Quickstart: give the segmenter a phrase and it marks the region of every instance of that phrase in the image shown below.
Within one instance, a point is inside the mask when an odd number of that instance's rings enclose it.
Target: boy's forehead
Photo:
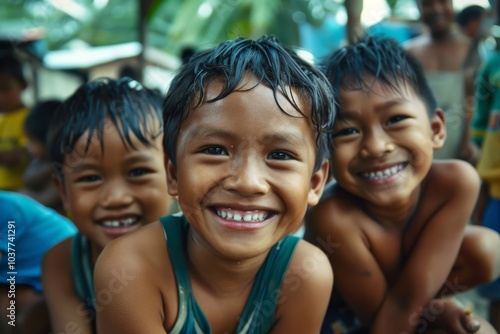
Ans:
[[[227,99],[229,95],[235,95],[240,97],[240,101],[244,99],[244,94],[248,92],[256,92],[264,98],[266,96],[272,96],[276,104],[276,107],[280,108],[290,116],[299,117],[309,116],[310,110],[308,103],[295,87],[285,86],[285,92],[281,91],[278,87],[274,93],[273,89],[266,83],[258,79],[256,76],[249,72],[246,72],[243,76],[233,91],[223,99]],[[210,101],[218,98],[226,87],[227,83],[224,78],[218,78],[204,84],[204,90],[203,103],[213,103],[218,101]],[[257,109],[262,103],[262,99],[256,99],[252,101]],[[289,102],[293,101],[300,110],[300,112]],[[195,100],[193,104],[197,104]]]

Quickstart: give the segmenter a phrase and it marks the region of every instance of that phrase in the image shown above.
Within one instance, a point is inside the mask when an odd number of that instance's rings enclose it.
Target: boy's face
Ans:
[[[454,20],[455,12],[454,12],[452,0],[417,0],[422,22],[427,25],[432,32],[437,33],[443,32],[449,29]]]
[[[242,91],[235,91],[222,100],[212,103],[205,103],[191,111],[182,125],[177,140],[177,162],[175,168],[171,161],[166,161],[170,195],[178,197],[181,208],[192,227],[195,242],[226,259],[242,259],[265,253],[277,241],[300,226],[307,206],[316,204],[322,192],[328,168],[326,160],[319,172],[313,173],[316,152],[315,135],[310,121],[298,113],[282,96],[278,96],[281,105],[291,116],[284,114],[277,105],[271,89],[262,84],[255,86],[255,78],[247,75],[240,84]],[[223,85],[217,80],[207,87],[206,99],[217,96]],[[296,94],[295,101],[301,101]]]
[[[104,150],[102,151],[95,132],[89,150],[85,153],[87,135],[82,136],[76,144],[72,152],[65,157],[64,182],[57,182],[65,207],[72,215],[73,220],[78,229],[92,241],[100,250],[112,239],[129,232],[135,230],[141,226],[156,221],[160,217],[167,214],[169,206],[162,140],[162,135],[150,140],[152,145],[149,147],[143,144],[131,133],[131,138],[136,150],[123,143],[115,126],[107,118],[103,133]]]
[[[22,106],[21,97],[22,91],[26,88],[26,84],[20,81],[16,78],[10,74],[5,72],[0,72],[0,112],[6,112],[15,110]]]
[[[349,192],[375,205],[383,206],[401,204],[408,200],[428,173],[433,159],[433,150],[441,147],[445,138],[444,117],[440,110],[436,110],[436,116],[430,120],[424,102],[417,97],[412,88],[402,86],[401,93],[385,86],[376,81],[371,91],[362,90],[340,91],[341,104],[333,131],[332,168],[333,174],[338,183]]]

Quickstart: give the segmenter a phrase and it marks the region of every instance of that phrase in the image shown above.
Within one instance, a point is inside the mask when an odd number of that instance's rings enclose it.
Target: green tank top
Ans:
[[[237,334],[251,334],[268,333],[274,324],[278,298],[280,294],[282,284],[295,248],[300,238],[293,236],[287,236],[273,246],[258,272],[250,294],[236,330]],[[191,285],[186,259],[186,243],[189,225],[184,216],[180,215],[170,215],[160,219],[163,226],[171,263],[176,277],[179,303],[177,319],[169,334],[211,334],[211,328],[202,310],[195,300]]]
[[[78,232],[75,235],[72,241],[71,252],[73,286],[77,295],[85,304],[89,312],[89,316],[92,321],[93,332],[95,333],[96,331],[95,315],[96,305],[95,291],[93,277],[93,265],[91,260],[90,243],[87,237]]]

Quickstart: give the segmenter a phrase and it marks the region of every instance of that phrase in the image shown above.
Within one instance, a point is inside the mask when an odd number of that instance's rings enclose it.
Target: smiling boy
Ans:
[[[420,67],[393,39],[367,37],[354,45],[336,51],[325,60],[325,70],[335,92],[339,107],[332,134],[331,148],[332,170],[336,183],[330,186],[320,204],[308,213],[305,238],[319,244],[322,239],[338,246],[327,253],[336,275],[336,283],[331,302],[332,309],[325,321],[324,333],[431,333],[430,329],[442,329],[448,333],[476,332],[480,324],[444,296],[457,293],[498,276],[500,241],[497,234],[485,228],[466,227],[479,191],[479,178],[473,167],[467,163],[457,160],[433,161],[433,151],[441,148],[446,138],[443,112],[438,108]],[[484,334],[490,326],[483,322]]]
[[[96,289],[105,289],[113,278],[111,271],[126,269],[134,279],[97,317],[98,331],[107,333],[319,333],[334,278],[326,256],[316,247],[289,235],[301,225],[307,206],[316,204],[321,195],[328,171],[326,137],[322,130],[332,124],[334,111],[331,88],[322,73],[278,44],[274,39],[264,37],[257,41],[240,38],[220,44],[215,48],[196,54],[179,71],[172,83],[164,104],[166,166],[170,196],[177,196],[184,216],[168,216],[133,235],[111,243],[99,258],[95,273]]]
[[[153,95],[138,82],[129,78],[116,79],[101,79],[84,84],[60,107],[54,116],[48,146],[53,166],[57,167],[54,181],[59,191],[64,207],[69,213],[79,232],[74,238],[67,239],[50,250],[45,257],[43,267],[43,280],[44,292],[49,308],[53,330],[57,333],[65,332],[94,333],[95,315],[107,301],[98,290],[94,290],[93,275],[94,265],[99,254],[110,241],[150,223],[167,214],[169,205],[164,164],[161,99]],[[115,274],[116,283],[110,291],[116,292],[126,284],[126,274],[121,271]]]

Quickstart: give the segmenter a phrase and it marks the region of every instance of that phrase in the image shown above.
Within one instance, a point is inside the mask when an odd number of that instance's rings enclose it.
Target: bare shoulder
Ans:
[[[157,261],[162,257],[158,255],[162,252],[166,255],[166,244],[162,227],[160,222],[155,222],[142,227],[138,230],[120,237],[112,241],[108,244],[100,255],[96,264],[96,271],[100,268],[109,266],[125,265],[129,268],[140,270],[147,267],[154,266]]]
[[[319,292],[324,293],[331,290],[333,285],[333,272],[329,260],[324,252],[317,247],[303,240],[300,240],[294,253],[287,271],[284,283],[282,289],[284,296],[290,298],[294,296],[305,296],[309,293]],[[299,289],[307,294],[297,293]]]
[[[97,324],[98,332],[109,333],[162,333],[173,323],[177,310],[177,291],[171,288],[175,285],[162,226],[158,221],[147,225],[129,234],[124,235],[110,242],[101,253],[96,263],[94,277],[96,291],[112,291],[112,299],[101,312],[97,312]]]
[[[336,236],[342,239],[344,234],[350,234],[360,229],[361,225],[369,219],[360,207],[358,200],[350,194],[346,192],[337,185],[333,185],[329,189],[318,205],[310,209],[306,216],[305,222],[306,228],[306,234],[305,239],[314,244],[318,245],[318,237],[322,238],[326,236]]]
[[[427,177],[428,186],[434,191],[447,193],[451,195],[466,192],[475,193],[479,191],[480,183],[480,178],[475,168],[470,164],[464,161],[458,160],[440,160],[434,161]],[[451,192],[452,189],[455,193]]]
[[[299,332],[315,333],[319,332],[328,304],[333,286],[333,271],[327,257],[320,249],[305,241],[301,240],[298,244],[287,271],[278,301],[278,306],[276,316],[277,322],[273,329],[272,333]]]

